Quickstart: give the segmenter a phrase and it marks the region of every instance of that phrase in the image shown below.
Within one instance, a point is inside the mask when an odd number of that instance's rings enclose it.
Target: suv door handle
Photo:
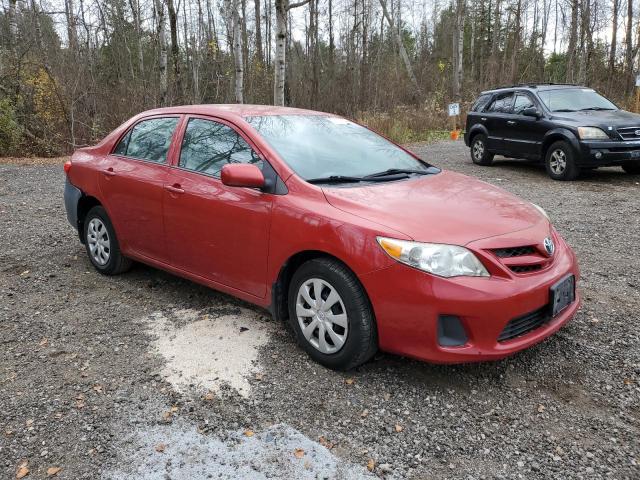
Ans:
[[[508,120],[507,123],[510,125],[516,125],[517,122],[512,120]]]
[[[117,174],[113,171],[115,170],[111,167],[108,168],[103,170],[103,173],[108,176],[114,176]]]
[[[186,191],[178,184],[173,184],[175,185],[165,185],[165,189],[169,191],[170,192],[177,194],[182,194]]]

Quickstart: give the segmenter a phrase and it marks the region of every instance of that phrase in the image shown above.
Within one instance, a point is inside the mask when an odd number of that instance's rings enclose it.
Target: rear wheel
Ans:
[[[564,141],[559,141],[552,144],[547,151],[545,161],[546,170],[549,176],[554,180],[567,181],[573,180],[577,178],[580,172],[580,168],[576,165],[573,151],[568,143]]]
[[[492,164],[494,156],[495,155],[487,150],[486,136],[483,134],[478,134],[473,137],[470,149],[471,157],[472,161],[476,164],[484,166],[488,166]]]
[[[115,275],[123,272],[129,269],[132,263],[131,260],[123,256],[120,250],[115,231],[107,214],[103,207],[97,206],[90,210],[84,220],[84,237],[87,253],[92,264],[101,273],[107,275]]]
[[[623,163],[622,167],[625,172],[631,174],[640,174],[640,162],[636,161],[637,162],[627,162]]]
[[[315,361],[331,369],[346,370],[353,368],[369,360],[377,351],[377,332],[373,312],[365,292],[354,274],[343,264],[336,260],[328,258],[317,258],[304,263],[294,274],[289,287],[288,298],[289,320],[294,331],[298,342]]]

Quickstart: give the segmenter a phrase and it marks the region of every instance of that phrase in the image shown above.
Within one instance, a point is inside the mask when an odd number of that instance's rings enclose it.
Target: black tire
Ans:
[[[637,161],[633,162],[626,162],[622,164],[622,167],[625,172],[629,174],[640,174],[640,161]]]
[[[473,163],[483,166],[490,166],[492,163],[495,155],[487,150],[487,140],[485,134],[476,134],[472,139],[470,147],[470,153]]]
[[[327,258],[318,258],[308,261],[300,266],[294,274],[290,283],[288,295],[289,322],[296,335],[297,342],[315,361],[331,369],[338,370],[348,370],[356,367],[366,362],[377,352],[378,344],[376,323],[370,303],[364,290],[357,278],[345,265],[335,259]],[[312,279],[319,279],[325,282],[335,289],[343,304],[337,304],[339,314],[343,305],[347,315],[347,325],[346,338],[340,349],[333,353],[323,353],[308,340],[304,336],[296,311],[297,298],[300,288]],[[320,328],[313,329],[312,338],[319,340]],[[326,286],[321,289],[321,296],[325,301],[328,291]],[[332,341],[327,332],[325,341]],[[312,318],[304,319],[310,323]]]
[[[95,206],[87,214],[83,223],[83,237],[88,257],[91,262],[97,271],[105,275],[116,275],[125,272],[133,265],[131,260],[122,255],[114,228],[105,210],[102,206]],[[101,263],[95,258],[91,250],[90,228],[95,225],[91,223],[95,219],[104,227],[104,234],[98,235],[93,234],[94,237],[100,237],[103,241],[108,238],[109,244],[108,249],[106,249],[107,256],[105,263]],[[103,232],[101,228],[98,232]]]
[[[580,173],[580,169],[576,164],[574,151],[568,143],[564,141],[557,141],[548,148],[545,157],[545,168],[550,178],[561,181],[570,181],[576,179]]]

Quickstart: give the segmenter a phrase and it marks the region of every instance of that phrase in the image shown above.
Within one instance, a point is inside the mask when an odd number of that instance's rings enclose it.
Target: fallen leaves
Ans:
[[[395,427],[395,431],[398,433],[402,432],[404,429],[404,427],[398,424],[396,424]]]
[[[635,383],[633,379],[629,378],[624,378],[623,382],[625,386],[626,385],[630,385],[634,383]]]
[[[368,409],[366,409],[362,411],[361,416],[363,418],[367,417],[369,413]]]
[[[47,476],[52,477],[52,476],[56,476],[56,475],[63,470],[61,469],[63,468],[55,466],[57,467],[49,467],[47,470]]]
[[[346,379],[345,380],[345,384],[350,385],[354,384],[355,380],[352,378],[348,378]]]
[[[305,454],[305,451],[301,448],[296,448],[294,451],[294,456],[299,459],[303,458]]]
[[[103,393],[103,386],[99,384],[97,384],[92,387],[95,392],[100,394]]]
[[[163,443],[160,443],[155,446],[155,451],[161,453],[162,453],[165,451],[166,447],[167,446]]]
[[[375,468],[375,462],[373,459],[369,459],[367,463],[367,469],[371,472],[373,472]]]
[[[540,404],[537,409],[538,413],[543,413],[545,410],[545,406]]]
[[[16,479],[21,479],[29,475],[30,471],[28,467],[28,460],[23,460],[18,466],[16,472]]]
[[[177,413],[180,409],[175,405],[171,407],[169,411],[168,411],[163,414],[163,418],[165,422],[170,422],[172,419],[173,415]]]
[[[203,396],[203,400],[208,401],[212,401],[215,399],[215,395],[213,392],[209,391]]]
[[[39,343],[38,345],[41,347],[45,347],[48,343],[48,339],[47,338],[43,338]]]
[[[331,449],[334,447],[334,444],[328,440],[323,436],[321,436],[318,438],[318,442],[324,447],[330,450]]]
[[[244,434],[246,437],[250,437],[254,436],[254,432],[251,430],[246,430],[245,429]]]

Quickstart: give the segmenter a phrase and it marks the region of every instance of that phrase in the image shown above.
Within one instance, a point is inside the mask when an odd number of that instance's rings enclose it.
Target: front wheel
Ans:
[[[495,155],[487,150],[486,136],[483,134],[478,134],[473,137],[470,149],[472,161],[476,164],[484,166],[488,166],[492,164]]]
[[[567,181],[573,180],[577,178],[580,172],[580,168],[576,165],[573,151],[568,143],[564,141],[559,141],[552,144],[547,151],[545,158],[545,164],[548,175],[554,180]]]
[[[107,275],[115,275],[123,272],[129,269],[132,262],[127,258],[123,256],[120,250],[118,241],[112,224],[104,208],[100,206],[95,206],[87,214],[84,220],[84,238],[87,253],[91,262],[98,272]]]
[[[298,342],[315,361],[329,368],[337,370],[349,370],[369,360],[377,351],[377,331],[374,317],[370,303],[356,276],[341,262],[328,258],[317,258],[304,263],[294,274],[289,287],[288,298],[289,320]]]
[[[622,164],[622,167],[625,172],[629,174],[640,174],[640,161],[637,161],[633,162],[626,162]]]

